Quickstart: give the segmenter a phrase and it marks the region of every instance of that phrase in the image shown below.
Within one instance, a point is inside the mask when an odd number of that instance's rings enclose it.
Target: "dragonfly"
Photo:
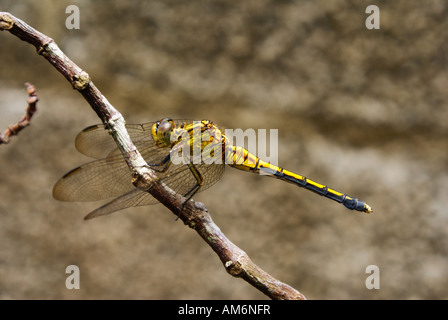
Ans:
[[[184,204],[190,200],[194,195],[211,187],[222,177],[226,165],[244,171],[266,175],[301,187],[342,204],[349,209],[369,213],[374,210],[364,202],[309,179],[304,176],[294,173],[262,160],[241,146],[234,146],[222,130],[210,120],[195,121],[189,120],[173,120],[169,118],[164,118],[159,121],[141,124],[127,124],[126,128],[134,144],[148,165],[157,175],[156,183],[163,183],[185,199]],[[90,219],[130,207],[151,205],[159,202],[151,194],[134,186],[131,181],[130,172],[124,157],[104,125],[92,125],[79,132],[75,140],[76,149],[81,153],[95,160],[82,165],[68,172],[57,181],[53,189],[53,198],[63,201],[94,201],[112,198],[109,202],[89,213],[84,219]]]

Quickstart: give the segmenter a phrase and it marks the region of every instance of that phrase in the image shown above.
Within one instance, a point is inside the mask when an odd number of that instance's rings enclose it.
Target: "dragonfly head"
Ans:
[[[173,120],[169,118],[163,118],[155,123],[152,127],[151,132],[153,138],[157,146],[160,147],[170,146],[173,143],[170,141],[171,137],[171,133],[174,129],[175,125]]]

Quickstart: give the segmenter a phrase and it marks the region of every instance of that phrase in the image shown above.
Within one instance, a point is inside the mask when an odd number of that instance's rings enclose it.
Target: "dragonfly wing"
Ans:
[[[75,140],[75,146],[78,151],[83,154],[87,156],[92,158],[99,159],[106,157],[109,152],[115,148],[117,148],[116,144],[109,132],[105,129],[104,125],[99,124],[90,126],[82,130],[77,136]]]
[[[101,159],[109,156],[112,151],[119,153],[116,143],[104,125],[99,124],[97,125],[89,126],[80,132],[75,139],[75,145],[78,151],[92,158]],[[126,128],[134,144],[139,143],[140,147],[155,145],[151,134],[151,130],[153,123],[147,123],[145,124],[134,124],[126,125]]]
[[[88,214],[84,219],[90,219],[130,207],[143,206],[157,204],[158,200],[149,193],[136,188],[135,188],[116,198]],[[172,165],[168,171],[159,175],[158,181],[165,184],[178,194],[185,195],[191,191],[198,182],[187,165]],[[207,164],[194,165],[203,178],[202,185],[198,192],[202,191],[210,187],[222,177],[225,167],[224,165]]]
[[[171,165],[169,170],[165,173],[159,175],[159,181],[164,183],[177,193],[184,196],[188,195],[195,187],[197,187],[198,182],[195,176],[187,165]],[[224,172],[225,166],[220,164],[208,164],[200,163],[202,164],[193,165],[200,174],[202,178],[202,184],[198,191],[200,192],[210,187],[218,181],[222,176]]]
[[[55,199],[65,201],[93,201],[105,199],[125,193],[133,189],[130,172],[121,154],[101,160],[96,160],[85,164],[72,170],[63,176],[55,185],[53,189],[53,195]]]
[[[85,217],[86,220],[105,215],[112,213],[116,211],[131,207],[151,205],[159,202],[150,194],[135,188],[134,189],[116,198],[102,206],[91,212]]]
[[[104,158],[90,162],[70,171],[57,182],[53,190],[53,195],[56,199],[66,201],[94,201],[119,196],[114,200],[97,210],[94,215],[99,215],[101,211],[108,213],[131,206],[152,204],[158,202],[147,193],[137,192],[131,181],[130,173],[125,161],[108,132],[103,125],[94,125],[83,130],[76,139],[76,146],[79,151],[93,158]],[[192,166],[183,164],[177,165],[171,164],[166,172],[158,172],[158,178],[176,192],[182,195],[192,195],[191,192],[202,191],[211,186],[221,178],[224,170],[224,164],[207,164],[203,163]],[[169,155],[171,149],[157,147],[150,132],[153,123],[133,125],[126,125],[131,138],[145,160],[150,164],[158,164]],[[176,120],[175,124],[182,128],[192,120]]]
[[[93,201],[105,199],[118,196],[133,189],[130,172],[122,155],[108,131],[104,129],[104,125],[95,125],[85,129],[76,137],[76,147],[82,153],[88,156],[101,159],[84,164],[79,167],[72,170],[62,177],[55,185],[53,191],[53,198],[64,201]],[[160,148],[156,146],[150,133],[151,123],[145,124],[127,125],[127,129],[144,159],[148,162],[154,164],[160,163],[169,153],[169,148]]]
[[[78,151],[92,158],[101,159],[111,155],[111,152],[116,152],[113,154],[118,154],[119,152],[115,142],[107,129],[102,124],[98,124],[86,128],[79,133],[75,140],[75,145]],[[157,154],[158,147],[155,144],[151,132],[151,130],[155,122],[149,122],[142,124],[128,124],[126,127],[132,141],[141,153],[143,148],[144,149],[156,150],[153,153]],[[174,120],[175,126],[187,125],[193,122],[192,120]]]

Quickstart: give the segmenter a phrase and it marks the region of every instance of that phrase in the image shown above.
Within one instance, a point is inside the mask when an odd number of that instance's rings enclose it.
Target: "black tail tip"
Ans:
[[[361,211],[362,212],[369,213],[373,212],[373,209],[367,204],[355,198],[349,198],[347,197],[344,201],[343,203],[346,208],[353,210]]]

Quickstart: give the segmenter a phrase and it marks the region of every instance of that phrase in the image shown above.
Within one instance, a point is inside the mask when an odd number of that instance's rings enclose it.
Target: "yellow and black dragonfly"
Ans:
[[[195,121],[164,119],[157,122],[125,126],[133,142],[148,165],[156,172],[158,182],[162,182],[189,201],[198,192],[207,189],[221,178],[226,165],[242,170],[267,175],[294,184],[341,203],[349,209],[369,213],[373,210],[366,203],[299,175],[283,169],[260,159],[242,147],[232,145],[222,130],[209,120]],[[97,160],[87,163],[68,172],[54,185],[53,194],[55,199],[65,201],[96,201],[114,197],[114,199],[84,217],[88,219],[107,214],[130,207],[151,205],[159,202],[151,194],[135,187],[131,182],[130,172],[122,155],[103,124],[86,127],[76,138],[75,145],[78,151]]]

